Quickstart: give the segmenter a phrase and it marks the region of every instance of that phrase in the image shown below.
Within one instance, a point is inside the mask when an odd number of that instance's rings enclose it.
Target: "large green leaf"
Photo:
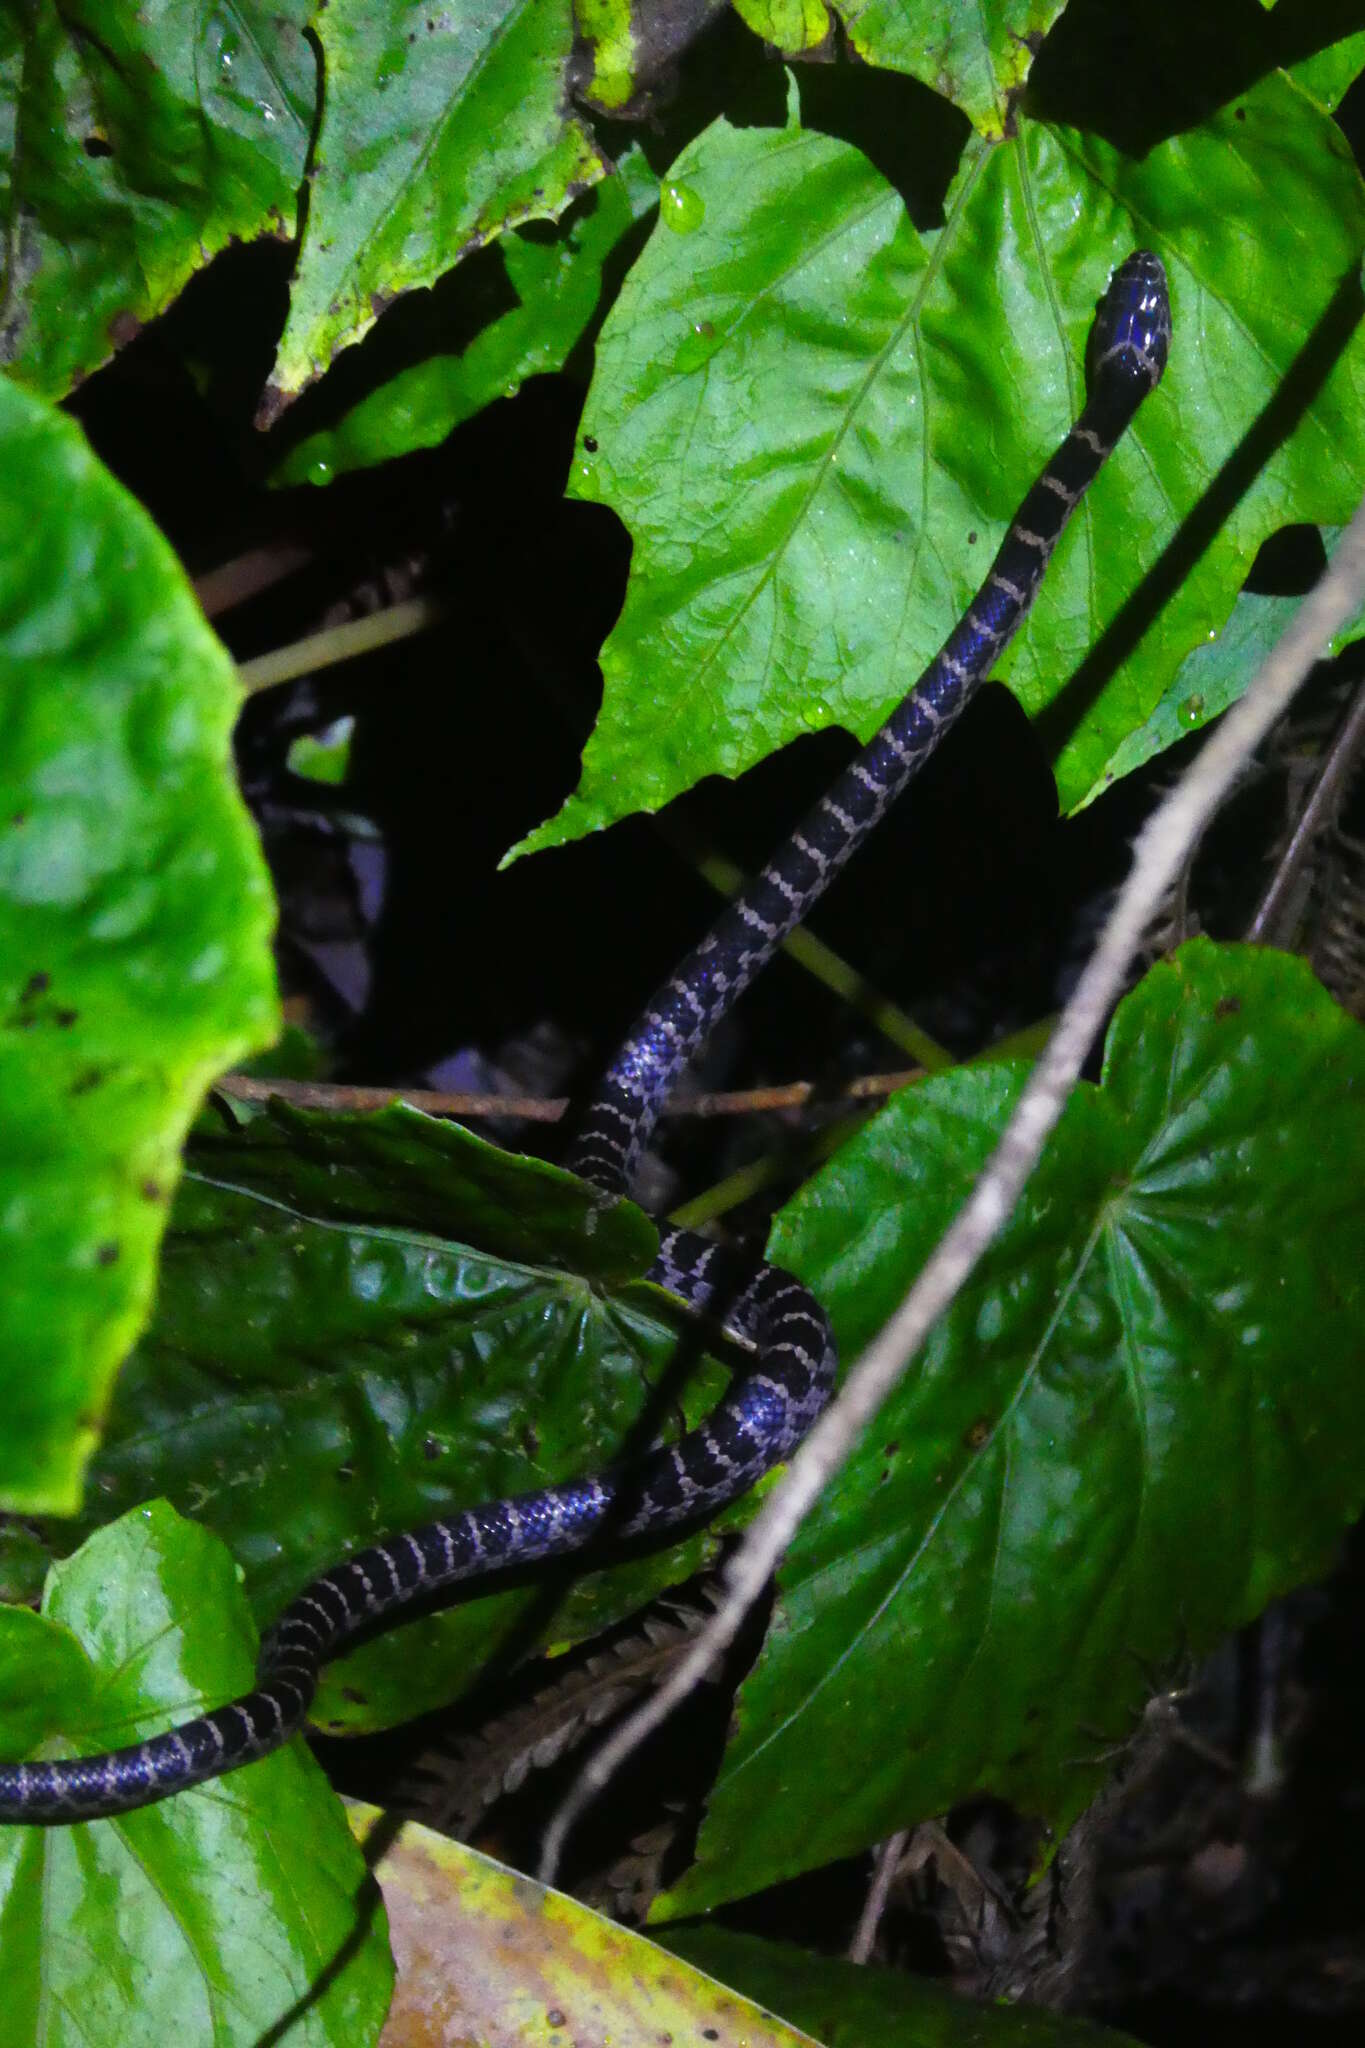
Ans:
[[[716,123],[682,154],[671,175],[692,201],[685,235],[656,228],[604,327],[570,488],[616,508],[635,543],[626,606],[603,651],[604,702],[576,794],[517,851],[557,844],[638,808],[655,809],[707,773],[736,774],[801,731],[834,722],[869,736],[940,644],[966,604],[1023,492],[1080,407],[1082,355],[1096,300],[1114,264],[1134,246],[1154,246],[1170,270],[1176,332],[1171,366],[1073,521],[1024,631],[1000,667],[1030,713],[1055,703],[1266,406],[1365,244],[1365,195],[1334,123],[1290,82],[1274,76],[1202,125],[1131,159],[1096,137],[1022,118],[1008,143],[969,149],[941,230],[918,235],[894,189],[854,147],[793,125],[781,132]],[[1261,540],[1280,523],[1349,517],[1365,467],[1365,341],[1347,341],[1304,416],[1253,480],[1221,506],[1216,535],[1190,560],[1157,625],[1086,684],[1084,711],[1060,729],[1055,773],[1068,808],[1111,780],[1118,748],[1150,712],[1177,659],[1220,627]]]
[[[207,1082],[237,1055],[269,1042],[277,1022],[269,943],[273,906],[265,871],[230,771],[230,733],[239,699],[231,664],[204,621],[181,569],[145,514],[95,461],[77,427],[6,381],[0,383],[0,1228],[0,1363],[5,1421],[0,1437],[0,1502],[21,1510],[73,1511],[116,1369],[145,1322],[182,1139]]]
[[[3,213],[3,289],[0,293],[0,358],[26,383],[53,397],[63,394],[172,300],[188,278],[229,241],[272,232],[292,237],[316,93],[316,61],[303,32],[313,10],[311,0],[145,0],[137,7],[92,0],[30,0],[0,12],[0,202]]]
[[[663,1916],[700,1909],[853,1851],[978,1791],[996,1794],[1064,1828],[1089,1800],[1160,1670],[1255,1616],[1272,1597],[1326,1567],[1365,1490],[1365,1387],[1358,1364],[1365,1286],[1365,1031],[1332,1004],[1300,961],[1198,941],[1149,974],[1114,1017],[1101,1085],[1078,1087],[1017,1212],[790,1550],[773,1629],[748,1682],[693,1869],[659,1908]],[[831,1312],[844,1356],[853,1358],[894,1307],[973,1182],[1025,1078],[1013,1064],[964,1070],[907,1091],[839,1154],[780,1218],[771,1252],[815,1287]],[[812,1755],[821,1757],[821,1797],[788,1822]]]
[[[285,2038],[300,2048],[362,2048],[378,2036],[392,1986],[384,1917],[341,1810],[303,1743],[296,1742],[274,1756],[213,1784],[117,1819],[52,1828],[0,1827],[0,1952],[6,1977],[0,2039],[30,2048],[142,2047],[258,2048],[265,2039]],[[217,1542],[158,1503],[129,1515],[51,1573],[41,1620],[26,1610],[0,1609],[0,1752],[9,1757],[87,1753],[138,1740],[251,1687],[256,1641],[231,1560]]]
[[[566,72],[573,32],[569,7],[528,0],[467,0],[460,6],[435,8],[427,0],[332,0],[317,24],[326,62],[327,88],[314,167],[307,233],[267,402],[275,408],[321,374],[338,350],[363,336],[393,295],[432,283],[462,255],[525,221],[557,218],[574,196],[601,178],[606,167],[584,123],[566,109]]]
[[[329,1117],[280,1109],[237,1132],[196,1140],[166,1242],[156,1319],[121,1378],[83,1519],[45,1529],[60,1550],[149,1494],[163,1493],[231,1545],[262,1628],[317,1571],[355,1547],[444,1512],[592,1470],[619,1456],[644,1412],[667,1425],[679,1399],[694,1422],[726,1384],[722,1368],[704,1360],[682,1390],[669,1380],[679,1336],[658,1290],[631,1284],[653,1257],[655,1230],[632,1204],[610,1205],[572,1176],[401,1108],[372,1117]],[[456,1697],[533,1610],[536,1637],[572,1641],[609,1625],[711,1557],[715,1537],[695,1535],[560,1587],[548,1608],[544,1573],[532,1587],[488,1594],[372,1642],[329,1673],[315,1719],[330,1729],[360,1729],[399,1722]],[[27,1591],[36,1562],[21,1531],[0,1552],[13,1591]]]

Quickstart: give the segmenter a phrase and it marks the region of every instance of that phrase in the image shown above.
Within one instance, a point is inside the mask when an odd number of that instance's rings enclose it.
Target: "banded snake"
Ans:
[[[101,1756],[0,1765],[0,1820],[59,1824],[131,1811],[264,1757],[304,1723],[321,1667],[358,1633],[440,1590],[502,1568],[578,1552],[605,1532],[624,1539],[691,1522],[743,1493],[798,1444],[830,1396],[836,1364],[833,1336],[820,1305],[792,1276],[763,1263],[724,1307],[726,1324],[754,1348],[753,1364],[701,1427],[631,1467],[460,1511],[360,1551],[317,1577],[296,1598],[266,1639],[255,1690],[168,1731]],[[1171,336],[1165,272],[1155,255],[1136,251],[1114,271],[1091,333],[1088,396],[1080,415],[1020,506],[983,584],[944,646],[886,722],[650,1003],[619,1051],[584,1119],[569,1165],[604,1195],[625,1193],[675,1078],[884,815],[963,709],[1029,611],[1057,541],[1081,498],[1164,370]],[[699,1311],[719,1302],[715,1244],[685,1230],[667,1229],[649,1276]]]

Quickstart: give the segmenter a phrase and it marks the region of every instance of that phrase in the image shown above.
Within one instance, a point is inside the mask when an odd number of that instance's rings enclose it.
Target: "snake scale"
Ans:
[[[622,1538],[655,1533],[694,1519],[743,1493],[802,1439],[830,1395],[837,1358],[827,1319],[813,1297],[792,1276],[764,1263],[724,1303],[725,1323],[755,1350],[751,1366],[701,1427],[629,1468],[463,1510],[358,1552],[313,1580],[286,1611],[264,1644],[256,1689],[173,1729],[104,1755],[0,1765],[0,1819],[58,1824],[133,1810],[264,1757],[301,1727],[322,1666],[356,1634],[445,1588],[506,1567],[577,1552],[603,1533]],[[607,1196],[624,1193],[676,1076],[881,819],[960,713],[1027,614],[1067,520],[1165,367],[1171,329],[1166,279],[1156,256],[1137,251],[1112,276],[1091,333],[1087,400],[1079,417],[1021,504],[983,584],[944,646],[893,714],[655,997],[616,1056],[582,1124],[569,1165]],[[666,1229],[650,1276],[699,1311],[720,1297],[715,1245],[689,1232]]]

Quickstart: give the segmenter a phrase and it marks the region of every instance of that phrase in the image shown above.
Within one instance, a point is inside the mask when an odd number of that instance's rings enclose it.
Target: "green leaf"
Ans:
[[[0,1827],[0,1960],[5,1976],[5,2039],[46,2048],[102,2043],[254,2048],[283,2024],[292,2048],[361,2048],[379,2034],[392,1984],[384,1916],[344,1816],[304,1744],[298,1743],[227,1778],[118,1819],[51,1828]],[[256,1641],[230,1558],[217,1542],[158,1502],[103,1531],[50,1577],[42,1621],[23,1610],[0,1610],[0,1754],[45,1755],[89,1753],[141,1739],[251,1687]]]
[[[1103,777],[1103,786],[1129,773],[1189,733],[1208,723],[1242,696],[1267,656],[1286,629],[1302,601],[1299,597],[1271,596],[1245,591],[1239,595],[1224,628],[1205,645],[1195,648],[1180,665],[1146,721],[1117,748]],[[1325,651],[1333,656],[1365,633],[1365,614],[1362,610],[1336,634]],[[1324,536],[1330,557],[1342,529],[1328,529]],[[1097,786],[1084,801],[1103,793]]]
[[[573,0],[572,11],[577,32],[570,76],[574,98],[581,106],[619,120],[649,121],[656,137],[677,113],[709,61],[697,51],[727,9],[727,0],[670,0],[666,7],[654,0]],[[733,94],[738,75],[726,69],[725,40],[714,73]]]
[[[1170,269],[1176,327],[1171,366],[1071,523],[1024,630],[1000,667],[1028,711],[1076,698],[1075,676],[1271,399],[1365,244],[1362,184],[1332,121],[1283,78],[1268,78],[1230,109],[1132,160],[1095,137],[1022,119],[1011,141],[969,151],[940,231],[920,237],[894,190],[856,149],[818,134],[712,125],[673,166],[705,211],[688,237],[655,231],[603,328],[570,489],[618,510],[635,543],[626,606],[603,650],[604,702],[575,796],[514,852],[552,846],[638,809],[656,809],[709,772],[734,776],[801,731],[835,722],[869,737],[959,618],[1024,492],[1080,407],[1082,356],[1096,301],[1114,264],[1136,244],[1156,247]],[[1365,465],[1365,339],[1350,332],[1301,421],[1220,515],[1216,532],[1137,646],[1086,675],[1080,724],[1053,722],[1059,790],[1068,809],[1103,785],[1121,745],[1150,712],[1176,661],[1220,627],[1262,539],[1285,521],[1347,518]],[[1262,220],[1265,177],[1273,177],[1278,205]]]
[[[1023,87],[1040,41],[1063,10],[1066,0],[992,0],[992,4],[964,9],[954,0],[842,0],[827,7],[824,0],[734,0],[737,12],[757,34],[782,51],[795,55],[823,46],[833,33],[834,17],[839,18],[850,46],[864,62],[910,75],[962,109],[983,136],[996,140],[1006,132],[1010,103]]]
[[[79,1727],[89,1688],[89,1666],[77,1638],[24,1607],[1,1607],[0,1612],[0,1708],[4,1716],[5,1756],[20,1759],[30,1756],[53,1728]]]
[[[657,1247],[657,1228],[632,1202],[605,1197],[575,1176],[539,1159],[522,1156],[400,1104],[372,1114],[332,1114],[299,1110],[280,1100],[249,1133],[198,1134],[191,1159],[193,1177],[207,1188],[236,1189],[267,1205],[290,1208],[323,1220],[450,1241],[475,1237],[488,1254],[510,1262],[535,1260],[606,1285],[633,1280],[650,1262]]]
[[[612,114],[627,106],[635,94],[637,82],[635,73],[636,45],[631,0],[574,0],[574,20],[588,60],[581,94],[592,106]]]
[[[6,1428],[0,1434],[0,1501],[19,1511],[73,1511],[115,1371],[150,1313],[157,1254],[186,1129],[208,1081],[237,1055],[268,1043],[278,1024],[269,943],[274,908],[258,848],[231,775],[229,738],[239,699],[231,665],[203,619],[180,567],[145,514],[97,463],[75,425],[3,381],[0,395],[0,993],[0,1360]]]
[[[1291,67],[1290,75],[1327,110],[1334,111],[1365,66],[1365,31],[1360,31],[1331,44]]]
[[[582,121],[566,112],[566,70],[573,34],[569,9],[528,0],[468,0],[460,8],[434,8],[425,0],[333,0],[317,22],[327,67],[327,89],[315,160],[307,233],[267,402],[273,411],[322,373],[338,350],[361,338],[396,293],[431,284],[467,252],[526,221],[556,218],[576,195],[603,176],[605,164]]]
[[[25,384],[59,397],[169,304],[190,276],[230,241],[269,232],[292,237],[316,93],[316,62],[304,35],[312,0],[143,0],[139,6],[108,6],[108,0],[35,0],[0,14],[0,200],[4,223],[4,282],[0,297],[0,357]]]
[[[1365,1390],[1357,1364],[1365,1279],[1365,1032],[1330,1001],[1302,963],[1274,953],[1198,942],[1150,973],[1113,1019],[1101,1086],[1079,1086],[1013,1218],[790,1550],[766,1648],[741,1693],[737,1726],[701,1836],[698,1864],[656,1908],[660,1918],[699,1910],[851,1852],[977,1792],[998,1795],[1064,1829],[1090,1799],[1159,1671],[1254,1617],[1271,1598],[1326,1567],[1365,1490]],[[806,1187],[778,1222],[771,1255],[810,1282],[830,1309],[843,1356],[851,1361],[894,1308],[973,1183],[1019,1093],[1025,1072],[1013,1064],[943,1075],[903,1094]],[[794,1832],[783,1818],[814,1754],[822,1758],[822,1796]]]
[[[764,40],[770,47],[788,55],[800,55],[823,48],[833,32],[833,15],[824,0],[733,0],[735,11],[753,32]]]
[[[619,1456],[645,1414],[668,1426],[679,1397],[691,1422],[713,1406],[727,1379],[720,1365],[689,1353],[686,1391],[676,1387],[677,1327],[659,1290],[631,1284],[654,1256],[656,1231],[631,1203],[611,1205],[572,1176],[401,1108],[367,1118],[298,1113],[277,1105],[243,1129],[195,1142],[164,1253],[156,1320],[122,1376],[84,1521],[46,1527],[53,1545],[67,1549],[92,1525],[159,1491],[216,1531],[240,1562],[254,1615],[263,1627],[313,1575],[349,1550],[447,1511],[592,1470]],[[315,1717],[322,1727],[360,1729],[396,1724],[463,1692],[491,1654],[535,1612],[537,1640],[573,1641],[607,1626],[707,1562],[716,1536],[695,1534],[565,1585],[550,1612],[544,1584],[486,1594],[368,1644],[329,1672]],[[6,1542],[0,1553],[11,1582],[33,1567]]]
[[[279,484],[330,481],[335,475],[442,441],[456,426],[496,399],[512,395],[526,378],[560,369],[591,323],[602,293],[603,266],[629,228],[658,202],[658,185],[638,147],[632,147],[610,175],[556,229],[510,234],[458,272],[469,286],[458,302],[473,336],[459,352],[438,354],[402,370],[354,406],[336,426],[310,436],[289,452],[271,480]]]
[[[1107,2048],[1121,2048],[1131,2037],[1053,2013],[1027,2007],[979,2006],[946,1987],[901,1971],[863,1966],[715,1925],[678,1928],[656,1937],[661,1946],[806,2030],[826,2048]]]
[[[350,766],[350,754],[355,722],[353,716],[345,715],[318,732],[300,734],[289,743],[285,764],[290,773],[327,787],[338,788],[345,784]]]

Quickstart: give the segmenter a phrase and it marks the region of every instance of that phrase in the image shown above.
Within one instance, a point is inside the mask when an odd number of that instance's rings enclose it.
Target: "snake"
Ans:
[[[736,1285],[717,1243],[688,1230],[665,1227],[648,1276],[702,1315],[713,1311],[747,1351],[743,1369],[701,1425],[629,1466],[461,1510],[357,1551],[309,1582],[266,1635],[252,1691],[145,1740],[101,1754],[0,1765],[0,1821],[53,1824],[107,1817],[141,1808],[267,1756],[303,1727],[322,1666],[353,1640],[450,1588],[505,1569],[578,1553],[596,1541],[646,1538],[699,1520],[745,1493],[798,1445],[830,1398],[836,1374],[836,1348],[828,1317],[807,1287],[775,1264],[755,1263]],[[943,646],[891,715],[650,1001],[612,1061],[580,1125],[567,1164],[603,1198],[628,1194],[642,1153],[678,1075],[881,820],[962,712],[1031,609],[1057,542],[1087,489],[1165,370],[1172,331],[1167,284],[1159,257],[1137,250],[1114,269],[1088,338],[1086,396],[1077,419],[1019,506],[984,581]]]

